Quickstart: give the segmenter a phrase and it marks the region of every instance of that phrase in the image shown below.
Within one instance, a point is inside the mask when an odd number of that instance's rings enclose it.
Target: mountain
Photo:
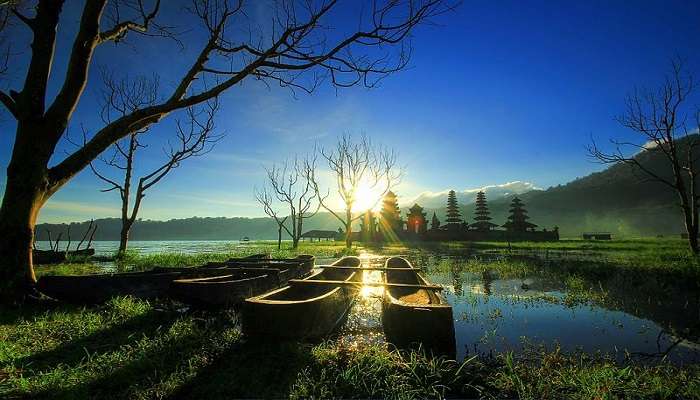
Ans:
[[[181,219],[172,219],[167,221],[137,220],[132,228],[130,235],[130,240],[236,240],[246,237],[254,240],[277,239],[277,226],[273,219],[264,217],[260,218],[252,218],[236,217],[232,218],[220,217],[193,217]],[[78,243],[89,226],[89,221],[76,223],[64,224],[38,224],[36,228],[37,240],[41,241],[48,240],[49,233],[54,241],[60,233],[62,236],[61,241],[65,244],[70,233],[71,241]],[[97,227],[94,240],[119,240],[121,225],[120,218],[105,218],[94,220]],[[333,216],[328,213],[319,213],[313,217],[305,220],[304,231],[314,229],[331,229],[336,230],[339,225]],[[288,239],[288,234],[283,236]]]
[[[592,231],[608,231],[618,235],[629,236],[677,235],[685,230],[677,196],[672,189],[657,181],[650,181],[638,168],[625,164],[615,164],[604,170],[546,190],[534,190],[518,195],[524,202],[533,222],[543,227],[559,226],[562,236],[580,236],[581,232]],[[660,152],[652,148],[638,153],[635,157],[641,165],[660,176],[670,179],[671,173],[668,162]],[[510,202],[514,196],[509,195],[489,202],[495,222],[505,221]],[[687,149],[688,139],[676,141],[680,151]],[[466,206],[465,210],[469,218],[473,218],[473,207]]]
[[[467,189],[456,191],[458,203],[464,205],[475,203],[476,195],[479,191],[484,191],[489,198],[494,200],[511,195],[525,193],[534,190],[539,190],[536,186],[528,182],[516,181],[505,183],[506,184],[485,186],[481,188]],[[412,199],[404,201],[400,201],[400,205],[407,208],[416,203],[428,209],[437,209],[444,208],[447,201],[448,189],[440,192],[424,192]]]
[[[548,229],[558,226],[563,237],[579,236],[583,231],[606,231],[625,236],[676,235],[683,231],[682,216],[675,193],[661,183],[645,180],[645,176],[629,165],[619,164],[563,185],[540,190],[530,183],[518,181],[476,189],[469,189],[458,192],[462,215],[469,223],[474,221],[474,199],[479,190],[485,191],[494,224],[502,225],[506,220],[510,203],[516,195],[524,202],[533,223]],[[130,237],[134,240],[233,240],[246,236],[252,239],[275,239],[277,235],[277,226],[271,218],[208,218],[194,217],[164,221],[139,220],[135,223]],[[447,191],[441,192],[424,192],[415,198],[400,201],[403,216],[409,206],[416,202],[424,207],[429,219],[434,211],[443,222],[447,195]],[[668,165],[660,152],[651,148],[636,155],[637,160],[646,168],[664,177],[670,177]],[[95,220],[98,226],[95,240],[118,240],[120,223],[117,218]],[[340,225],[330,213],[320,213],[305,221],[304,230],[319,229],[337,230]],[[45,240],[49,229],[54,240],[59,232],[63,232],[63,241],[67,239],[68,224],[41,224],[37,226],[38,240]],[[71,239],[78,242],[89,223],[85,222],[71,224]],[[682,151],[688,140],[679,140],[677,144]]]

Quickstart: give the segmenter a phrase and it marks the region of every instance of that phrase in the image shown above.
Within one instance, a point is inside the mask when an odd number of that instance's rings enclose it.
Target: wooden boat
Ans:
[[[230,261],[241,261],[262,260],[267,260],[271,259],[271,255],[268,253],[259,253],[257,254],[253,254],[248,256],[237,258],[232,258],[228,260]]]
[[[54,264],[64,262],[69,257],[85,257],[95,255],[95,249],[91,248],[87,249],[76,250],[65,252],[66,251],[40,250],[34,249],[32,253],[33,263],[38,264]]]
[[[73,303],[98,303],[103,302],[114,296],[130,295],[139,298],[145,299],[159,297],[166,294],[172,281],[183,275],[181,270],[165,271],[155,270],[153,271],[106,274],[78,275],[55,275],[43,276],[38,279],[36,287],[39,291],[52,298]]]
[[[223,263],[209,263],[213,265],[218,265],[225,264],[231,266],[238,265],[243,266],[283,264],[293,264],[306,263],[312,268],[316,258],[312,255],[306,255],[302,254],[294,258],[275,259],[268,257],[264,258],[257,255],[241,258],[231,258]]]
[[[242,317],[243,331],[246,335],[257,336],[310,339],[323,337],[334,331],[345,317],[357,293],[357,289],[348,285],[304,284],[302,280],[264,294],[247,299],[244,303]],[[362,276],[361,271],[353,269],[360,267],[361,261],[356,257],[345,257],[333,263],[333,266],[353,267],[346,269],[323,269],[308,276],[307,280],[339,280],[349,282],[361,282]]]
[[[429,352],[455,357],[455,335],[452,308],[437,290],[418,287],[386,287],[382,305],[382,318],[383,328],[388,341],[400,348],[414,348],[420,345]],[[429,281],[423,276],[412,266],[408,260],[400,257],[390,257],[385,264],[385,283],[430,286]],[[404,270],[390,270],[393,268],[401,268]]]
[[[217,276],[232,275],[231,268],[241,269],[245,267],[237,266],[232,267],[222,263],[211,263],[202,267],[184,267],[176,268],[158,267],[148,271],[107,274],[77,275],[43,276],[37,281],[37,289],[46,295],[55,299],[73,303],[88,304],[103,302],[114,296],[131,295],[138,298],[147,299],[168,296],[172,281],[179,279],[187,279],[208,278]],[[290,279],[305,276],[313,267],[313,256],[305,256],[292,262],[274,264],[274,270],[260,271],[259,275],[274,276],[275,285],[263,288],[254,292],[258,294],[285,283]],[[259,267],[269,267],[272,260],[268,260],[267,264],[255,264]],[[247,258],[253,262],[259,260]],[[252,274],[255,270],[247,271]]]
[[[314,260],[313,256],[306,256],[290,262],[262,263],[256,264],[252,267],[246,267],[236,264],[223,263],[217,264],[209,264],[203,269],[213,272],[217,271],[218,275],[201,278],[179,279],[173,281],[169,292],[171,296],[185,303],[208,307],[217,307],[230,306],[240,303],[247,298],[255,296],[285,284],[291,279],[304,277],[313,269]]]
[[[241,303],[246,299],[277,287],[288,280],[281,282],[279,269],[271,268],[239,268],[233,269],[222,268],[216,276],[179,279],[172,280],[168,294],[172,297],[185,303],[205,307],[217,307],[230,306]],[[300,266],[295,269],[300,272]]]

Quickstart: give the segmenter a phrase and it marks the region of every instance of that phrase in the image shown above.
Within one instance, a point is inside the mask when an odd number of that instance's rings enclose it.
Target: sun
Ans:
[[[355,202],[352,208],[352,212],[362,212],[371,209],[374,211],[379,211],[381,207],[381,203],[380,201],[382,193],[380,188],[376,185],[372,186],[368,180],[364,179],[360,181],[355,192]]]

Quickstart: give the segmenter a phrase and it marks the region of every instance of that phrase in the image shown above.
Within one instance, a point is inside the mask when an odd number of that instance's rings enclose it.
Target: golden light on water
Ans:
[[[360,291],[360,295],[365,298],[374,297],[382,297],[384,288],[380,286],[372,286],[364,285]],[[363,271],[363,283],[375,282],[379,283],[382,282],[381,272],[377,271]]]
[[[356,350],[371,345],[376,345],[384,343],[385,339],[382,327],[381,316],[381,306],[382,302],[383,288],[363,285],[360,290],[357,299],[350,312],[346,323],[343,328],[339,341],[340,345],[345,348]],[[362,263],[361,267],[375,267],[383,265],[380,258],[365,251],[361,251],[359,257]],[[363,282],[382,282],[382,271],[361,271]]]
[[[360,294],[363,298],[380,297],[383,295],[384,288],[380,286],[372,286],[364,285],[360,290]],[[381,271],[362,271],[363,283],[382,283],[382,276]],[[371,256],[367,252],[362,252],[359,256],[362,262],[363,267],[375,267],[379,265],[372,264]]]

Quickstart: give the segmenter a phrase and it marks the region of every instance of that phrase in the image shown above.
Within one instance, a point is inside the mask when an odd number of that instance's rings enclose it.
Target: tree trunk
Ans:
[[[278,245],[277,247],[279,251],[281,249],[282,231],[282,225],[279,225],[278,228],[278,242],[277,240]]]
[[[126,221],[123,221],[122,226],[120,233],[120,242],[118,251],[118,255],[123,255],[126,253],[128,246],[129,235],[132,224]]]
[[[31,292],[36,281],[32,263],[32,246],[36,221],[40,209],[49,195],[47,173],[40,155],[33,153],[34,149],[30,146],[23,145],[22,140],[18,134],[18,139],[13,152],[12,159],[7,169],[7,181],[0,211],[0,266],[0,300],[5,301],[21,301]]]
[[[346,212],[346,236],[345,241],[346,245],[346,249],[351,249],[352,245],[352,216],[351,209],[347,207]]]
[[[698,247],[698,230],[696,226],[694,229],[689,229],[688,231],[688,235],[689,245],[691,250],[694,255],[698,255],[699,250]]]
[[[694,255],[698,255],[699,251],[698,244],[698,234],[697,211],[691,209],[689,206],[685,205],[682,207],[684,214],[686,231],[688,235],[688,241],[690,249]]]
[[[690,249],[694,255],[698,255],[698,222],[695,218],[697,214],[694,199],[688,199],[688,196],[685,191],[685,186],[683,181],[677,173],[676,178],[675,187],[680,200],[681,206],[684,216],[684,220],[686,231],[688,235],[688,240]],[[691,190],[695,189],[691,184]],[[690,196],[693,196],[692,190]]]
[[[293,249],[297,249],[298,247],[301,235],[302,229],[303,220],[302,217],[298,217],[298,223],[294,222],[293,221],[295,228],[295,236],[291,239],[293,240],[292,247]]]

